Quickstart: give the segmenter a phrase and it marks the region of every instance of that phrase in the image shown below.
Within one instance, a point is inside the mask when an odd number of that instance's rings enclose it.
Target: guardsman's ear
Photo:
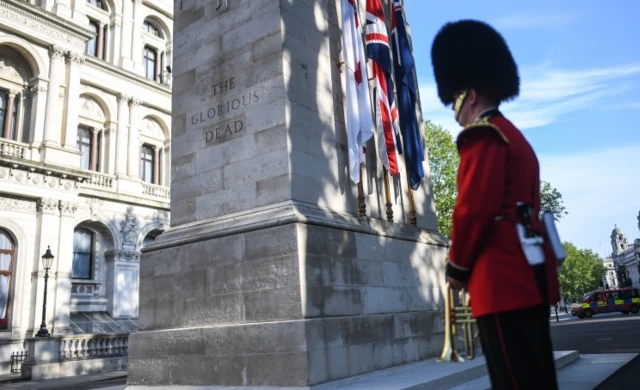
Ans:
[[[469,88],[467,100],[468,98],[468,104],[473,107],[474,106],[478,103],[478,95],[475,89],[470,89]]]

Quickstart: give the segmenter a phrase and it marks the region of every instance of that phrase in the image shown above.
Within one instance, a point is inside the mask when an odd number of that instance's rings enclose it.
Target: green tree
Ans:
[[[605,270],[602,261],[598,255],[589,249],[580,249],[570,242],[565,242],[564,246],[567,256],[563,263],[558,269],[561,293],[568,300],[581,298],[584,294],[601,286],[605,274]]]
[[[452,224],[452,215],[457,196],[457,183],[456,179],[459,162],[459,156],[454,139],[450,133],[439,125],[427,120],[424,126],[426,146],[431,174],[438,228],[441,234],[450,237]],[[541,203],[541,211],[546,210],[552,211],[556,221],[568,214],[564,206],[561,193],[548,182],[541,181],[540,189]]]
[[[425,128],[426,150],[427,151],[431,175],[438,227],[440,233],[446,236],[450,236],[452,223],[452,213],[455,205],[457,194],[457,188],[456,177],[459,164],[459,156],[454,139],[448,131],[430,121],[425,121]]]
[[[554,215],[555,220],[558,221],[564,216],[568,214],[565,207],[564,207],[561,193],[548,182],[541,180],[540,185],[541,215],[543,211],[547,210],[551,211]]]

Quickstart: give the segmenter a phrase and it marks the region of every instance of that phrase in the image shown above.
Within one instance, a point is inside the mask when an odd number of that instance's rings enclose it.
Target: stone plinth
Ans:
[[[129,337],[129,381],[130,388],[182,386],[284,386],[303,387],[435,356],[442,348],[441,322],[443,267],[446,241],[437,233],[428,177],[415,193],[418,228],[408,226],[409,209],[406,179],[398,176],[391,181],[395,223],[386,222],[382,170],[375,156],[367,163],[364,186],[368,217],[358,217],[357,187],[349,179],[340,55],[341,42],[338,2],[314,0],[284,1],[233,1],[216,11],[217,2],[175,1],[172,154],[172,227],[143,251],[140,273],[140,331]]]

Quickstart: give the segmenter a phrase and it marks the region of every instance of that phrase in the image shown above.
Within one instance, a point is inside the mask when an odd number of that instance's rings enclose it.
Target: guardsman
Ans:
[[[452,233],[446,273],[449,285],[454,288],[467,288],[471,298],[472,314],[476,318],[493,389],[558,389],[549,326],[549,308],[560,300],[555,256],[540,218],[540,195],[539,164],[533,149],[520,131],[499,110],[500,104],[518,96],[520,83],[517,66],[506,43],[500,34],[487,24],[472,20],[463,20],[444,25],[432,42],[432,63],[439,97],[444,105],[451,104],[457,121],[464,128],[456,139],[460,162],[457,180],[458,195],[453,214]]]

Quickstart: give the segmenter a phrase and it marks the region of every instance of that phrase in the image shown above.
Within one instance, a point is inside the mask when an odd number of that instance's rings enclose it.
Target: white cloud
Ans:
[[[505,104],[501,109],[515,125],[522,129],[534,128],[551,124],[568,113],[587,111],[599,106],[604,98],[621,94],[630,89],[629,81],[631,77],[640,74],[640,65],[630,65],[596,69],[580,70],[572,70],[554,69],[546,66],[524,69],[521,73],[521,87],[520,96],[513,102]],[[453,118],[453,113],[450,107],[443,107],[437,96],[435,84],[421,84],[420,91],[423,115],[425,119],[429,119],[443,126],[455,135],[459,132],[460,127]]]
[[[535,14],[531,13],[523,14],[517,14],[509,15],[497,18],[491,21],[491,24],[500,30],[532,29],[545,27],[562,26],[567,25],[577,20],[580,16],[580,14],[574,12],[568,13],[546,14]]]
[[[640,192],[640,181],[636,180],[637,168],[640,164],[640,146],[612,148],[585,153],[559,156],[539,156],[541,168],[541,179],[548,181],[562,194],[564,203],[569,214],[560,221],[558,227],[561,240],[574,242],[578,247],[591,249],[602,255],[607,255],[611,253],[610,238],[611,232],[616,224],[626,233],[630,242],[640,237],[637,218],[640,207],[638,196]]]

